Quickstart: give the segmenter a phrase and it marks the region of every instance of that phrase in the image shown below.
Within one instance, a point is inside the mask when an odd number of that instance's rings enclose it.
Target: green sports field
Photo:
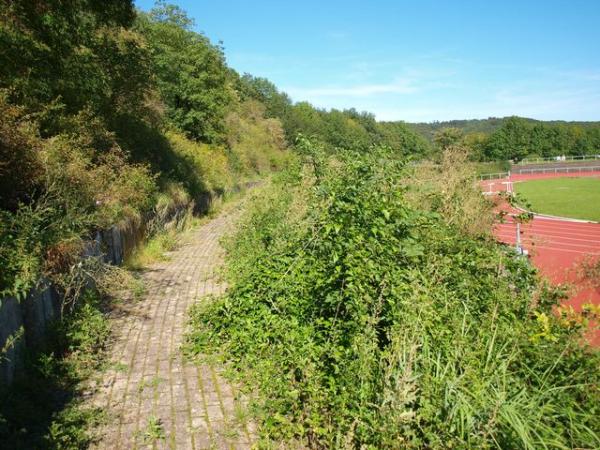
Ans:
[[[600,178],[586,177],[568,178],[561,178],[541,179],[514,183],[514,190],[523,198],[531,204],[531,210],[536,213],[596,221],[600,221]]]

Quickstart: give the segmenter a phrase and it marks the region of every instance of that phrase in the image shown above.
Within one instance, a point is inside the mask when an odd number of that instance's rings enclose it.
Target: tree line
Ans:
[[[470,150],[472,161],[521,160],[525,158],[550,157],[566,155],[589,155],[600,154],[600,122],[563,122],[557,121],[545,122],[513,116],[505,118],[492,118],[484,120],[454,121],[425,124],[410,124],[439,150],[451,145],[462,145]]]

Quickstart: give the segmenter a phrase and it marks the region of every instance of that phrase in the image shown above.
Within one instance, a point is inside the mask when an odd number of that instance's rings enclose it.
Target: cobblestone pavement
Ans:
[[[218,240],[232,225],[236,212],[221,215],[193,231],[180,248],[172,252],[169,260],[152,265],[143,275],[146,293],[140,300],[125,303],[116,312],[113,320],[114,340],[111,346],[111,368],[102,374],[97,390],[92,395],[91,402],[107,411],[108,421],[101,430],[101,439],[93,447],[100,449],[164,448],[175,449],[250,449],[255,431],[251,423],[241,423],[244,405],[233,386],[223,379],[220,369],[208,364],[193,364],[184,360],[180,348],[184,334],[189,306],[206,295],[223,293],[225,286],[218,281],[217,271],[223,260],[223,252]]]

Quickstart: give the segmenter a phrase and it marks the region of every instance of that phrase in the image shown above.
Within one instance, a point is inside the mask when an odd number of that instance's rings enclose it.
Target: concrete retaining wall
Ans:
[[[35,351],[44,349],[44,342],[49,324],[60,316],[61,312],[62,300],[54,287],[46,280],[42,279],[37,287],[33,288],[24,299],[6,298],[0,300],[0,387],[10,385],[23,368],[25,356],[27,350]],[[122,264],[125,258],[144,240],[146,228],[145,223],[140,224],[126,223],[96,232],[94,239],[86,243],[82,257],[103,257],[104,262],[116,265]]]
[[[11,384],[23,369],[26,352],[43,349],[44,341],[49,324],[60,316],[62,300],[57,292],[47,280],[41,280],[37,287],[31,290],[25,299],[19,301],[13,297],[0,299],[0,388]],[[152,217],[148,215],[138,223],[128,222],[113,226],[108,229],[96,232],[94,238],[85,244],[82,258],[102,256],[106,263],[120,265],[146,237]],[[224,193],[207,193],[194,200],[194,213],[199,215],[207,213],[214,202],[220,200]],[[235,188],[231,192],[237,192],[244,188],[251,188],[259,182],[251,182]],[[174,210],[169,217],[177,217],[182,210]]]
[[[62,300],[54,287],[47,280],[42,279],[35,288],[31,289],[27,296],[19,301],[13,297],[1,299],[0,312],[0,387],[10,385],[23,368],[25,356],[27,350],[35,351],[44,349],[45,338],[49,324],[60,316],[61,312]],[[143,233],[139,233],[139,227],[122,227],[114,226],[109,229],[97,232],[94,239],[85,244],[82,258],[103,256],[104,261],[111,264],[121,264],[125,257],[143,240]]]
[[[11,384],[17,374],[22,368],[25,355],[25,346],[23,316],[21,305],[16,298],[9,297],[1,300],[0,310],[0,386]],[[10,339],[16,339],[15,343]]]

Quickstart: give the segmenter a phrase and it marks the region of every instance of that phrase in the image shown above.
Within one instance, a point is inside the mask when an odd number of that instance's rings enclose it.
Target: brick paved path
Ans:
[[[222,262],[223,253],[218,240],[231,225],[237,213],[222,215],[195,230],[180,248],[171,253],[169,261],[154,264],[143,276],[147,294],[140,300],[129,302],[120,309],[113,320],[114,340],[111,349],[111,368],[103,374],[97,391],[93,395],[91,402],[108,412],[108,424],[101,430],[102,438],[94,447],[106,449],[155,448],[200,449],[249,449],[255,432],[253,425],[240,422],[244,405],[237,398],[234,388],[221,377],[219,369],[207,364],[195,365],[184,360],[180,351],[189,306],[206,295],[222,293],[225,287],[219,282],[215,272]]]

